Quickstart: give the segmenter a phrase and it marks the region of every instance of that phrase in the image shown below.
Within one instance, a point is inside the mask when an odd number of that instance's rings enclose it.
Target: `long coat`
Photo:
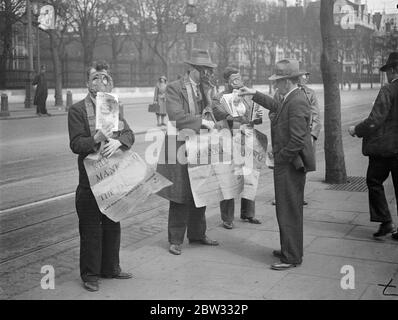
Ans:
[[[369,117],[360,123],[355,128],[355,132],[359,137],[363,137],[362,151],[365,156],[370,156],[393,157],[398,155],[398,80],[395,81],[382,87],[377,97]]]
[[[257,91],[253,97],[253,101],[276,114],[271,120],[271,127],[272,145],[274,156],[274,165],[292,163],[298,169],[303,168],[306,172],[315,170],[315,159],[312,145],[310,124],[311,118],[311,112],[308,100],[301,90],[297,89],[289,94],[287,98],[281,104],[274,99]]]
[[[185,148],[185,139],[177,140],[178,131],[184,129],[189,129],[196,133],[199,133],[202,121],[202,113],[206,103],[202,100],[198,101],[194,98],[194,110],[190,110],[188,101],[188,94],[186,84],[189,81],[186,76],[167,85],[166,94],[166,108],[169,121],[169,126],[173,125],[177,130],[176,134],[168,133],[165,138],[162,148],[157,167],[157,171],[172,182],[172,185],[162,190],[157,194],[171,201],[179,203],[190,203],[193,199],[188,173],[188,168],[186,163]],[[180,154],[183,161],[177,160],[177,153],[180,149]]]
[[[34,105],[41,105],[45,104],[48,95],[47,82],[45,75],[46,74],[40,73],[34,79],[32,83],[33,85],[37,85],[34,98]]]

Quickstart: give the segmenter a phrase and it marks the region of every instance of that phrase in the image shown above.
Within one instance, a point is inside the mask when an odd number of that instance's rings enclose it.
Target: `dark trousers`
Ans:
[[[42,102],[41,102],[37,104],[37,106],[36,113],[41,114],[46,114],[48,113],[46,107],[46,101]]]
[[[230,223],[232,223],[234,219],[234,203],[235,203],[234,199],[226,199],[228,200],[224,200],[220,201],[220,208],[222,221]],[[253,218],[255,215],[255,201],[249,200],[250,199],[241,198],[241,212],[240,217],[243,218]]]
[[[169,213],[168,222],[168,239],[170,244],[182,244],[184,239],[186,228],[187,230],[187,238],[191,240],[200,240],[205,238],[206,228],[206,224],[205,213],[206,207],[196,208],[193,199],[191,202],[182,204],[170,201]]]
[[[291,263],[298,264],[302,263],[303,251],[303,209],[304,191],[306,175],[303,171],[295,169],[293,165],[289,164],[283,165],[275,165],[274,170],[274,182],[276,201],[276,212],[280,233],[280,240],[282,257],[281,261],[285,263]]]
[[[368,194],[370,213],[370,220],[374,222],[390,222],[392,219],[385,195],[383,184],[391,172],[395,192],[395,196],[398,209],[398,157],[387,158],[379,157],[369,157],[369,162],[366,180],[368,188]]]
[[[79,220],[80,246],[80,273],[83,281],[93,281],[98,279],[100,275],[105,275],[110,276],[118,274],[121,270],[119,264],[119,256],[121,232],[120,224],[113,221],[100,212],[93,194],[90,188],[85,188],[79,186],[76,191],[76,208]]]

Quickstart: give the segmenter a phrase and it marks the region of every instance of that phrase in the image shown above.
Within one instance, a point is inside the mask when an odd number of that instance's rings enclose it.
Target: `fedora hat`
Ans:
[[[268,78],[270,80],[286,79],[291,78],[297,77],[308,73],[305,71],[300,71],[299,68],[299,61],[294,59],[284,59],[279,61],[278,61],[275,68],[275,74]]]
[[[380,66],[380,71],[385,72],[389,69],[388,68],[395,66],[393,65],[398,65],[398,52],[391,52],[389,56],[386,63],[381,68]]]
[[[195,66],[205,66],[210,68],[214,68],[218,66],[217,65],[213,63],[212,63],[209,52],[207,50],[199,49],[194,49],[196,48],[192,49],[191,56],[189,60],[183,61],[187,64]]]

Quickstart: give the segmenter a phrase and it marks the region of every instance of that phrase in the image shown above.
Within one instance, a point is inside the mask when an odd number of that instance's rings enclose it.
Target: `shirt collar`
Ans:
[[[394,78],[391,82],[392,83],[398,80],[398,77]]]

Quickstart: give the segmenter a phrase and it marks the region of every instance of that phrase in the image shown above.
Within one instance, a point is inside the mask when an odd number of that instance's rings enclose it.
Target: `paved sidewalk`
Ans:
[[[270,204],[273,197],[272,170],[265,170],[261,178],[256,203],[256,215],[263,223],[257,226],[242,222],[236,212],[235,229],[227,230],[221,227],[219,209],[216,204],[207,209],[208,235],[220,241],[220,246],[214,247],[184,244],[182,256],[175,256],[168,253],[167,224],[164,218],[163,231],[142,241],[137,245],[124,246],[122,239],[121,264],[124,269],[133,273],[135,278],[128,280],[101,280],[99,292],[91,293],[82,288],[79,276],[77,259],[73,273],[57,278],[54,290],[42,290],[38,282],[36,288],[13,298],[18,299],[169,299],[215,299],[219,300],[244,299],[398,299],[398,297],[383,295],[383,288],[378,284],[386,284],[393,278],[392,285],[398,286],[398,242],[388,237],[385,242],[375,241],[371,237],[379,225],[369,222],[367,193],[328,190],[329,185],[322,182],[324,175],[324,153],[318,152],[318,171],[307,175],[306,198],[309,203],[305,208],[304,219],[304,258],[302,266],[286,271],[273,271],[268,267],[277,260],[272,255],[272,250],[279,248],[279,236],[274,207]],[[349,176],[364,176],[368,160],[361,155],[360,140],[352,138],[345,145],[346,168]],[[352,266],[355,272],[354,289],[341,289],[342,267],[347,265]],[[397,222],[397,210],[390,178],[385,189],[395,222]],[[387,288],[385,294],[398,294],[398,288]],[[126,234],[122,224],[122,238],[133,236]],[[238,200],[235,211],[239,212]]]
[[[152,102],[153,96],[154,88],[116,88],[115,92],[119,95],[120,100],[126,108],[134,108],[140,106],[145,106],[147,109],[147,105]],[[23,93],[20,89],[11,99],[9,96],[9,108],[10,116],[0,116],[0,120],[9,120],[33,118],[38,118],[35,105],[30,108],[25,108],[23,101],[25,96],[20,95]],[[49,94],[49,98],[47,101],[47,109],[50,114],[54,116],[67,116],[67,111],[65,106],[55,106],[54,103],[53,93]],[[74,90],[77,92],[73,94],[73,101],[76,102],[84,98],[86,94],[86,89],[79,88]],[[256,85],[253,87],[262,92],[269,93],[269,85]],[[310,87],[317,91],[323,91],[323,84],[311,84]],[[370,84],[366,83],[362,85],[362,89],[365,90],[370,89]],[[380,84],[373,84],[375,89],[380,88]],[[356,84],[352,86],[352,91],[356,91]],[[64,97],[64,103],[66,103],[66,91]],[[348,92],[347,88],[343,91]]]

